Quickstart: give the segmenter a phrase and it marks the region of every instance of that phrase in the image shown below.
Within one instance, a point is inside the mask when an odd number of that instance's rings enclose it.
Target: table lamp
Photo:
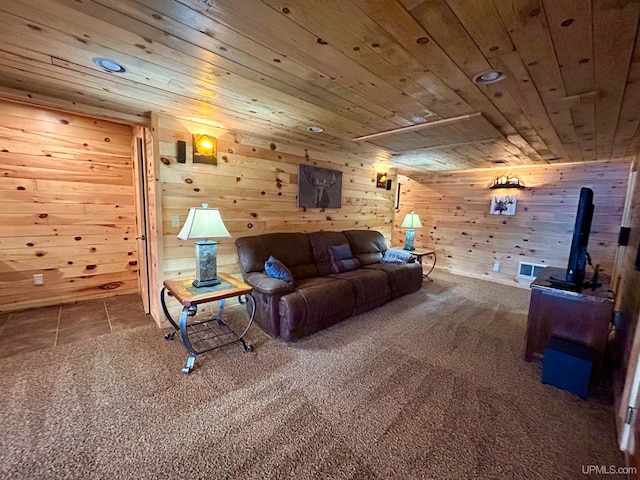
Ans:
[[[415,228],[421,228],[422,226],[418,215],[412,211],[408,214],[406,214],[404,219],[401,225],[401,228],[407,228],[406,233],[405,243],[404,250],[412,251],[415,250],[414,246]]]
[[[177,237],[182,240],[199,239],[204,239],[195,243],[196,265],[196,277],[192,284],[196,287],[203,287],[216,285],[220,283],[217,277],[217,242],[208,239],[214,237],[231,237],[223,222],[218,209],[214,208],[208,208],[208,204],[203,203],[201,207],[191,207],[184,225]]]

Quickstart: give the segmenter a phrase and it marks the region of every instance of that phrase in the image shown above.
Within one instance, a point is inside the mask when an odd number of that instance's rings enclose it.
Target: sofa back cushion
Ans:
[[[241,269],[243,273],[264,271],[264,265],[270,256],[274,256],[284,264],[291,272],[293,278],[297,280],[318,276],[310,243],[306,234],[300,233],[274,233],[254,236],[237,238],[235,242],[238,252]]]
[[[342,232],[324,231],[320,231],[318,232],[312,232],[307,234],[312,248],[314,260],[317,268],[318,274],[321,276],[325,276],[331,273],[331,266],[330,247],[344,245],[349,243],[346,236]]]
[[[381,262],[384,253],[387,249],[386,241],[381,233],[374,230],[351,230],[342,232],[349,242],[352,251],[354,255],[360,262],[362,266]]]

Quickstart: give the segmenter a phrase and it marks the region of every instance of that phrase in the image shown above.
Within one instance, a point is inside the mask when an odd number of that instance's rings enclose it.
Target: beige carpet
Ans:
[[[199,357],[190,376],[180,372],[187,355],[178,340],[167,342],[155,327],[142,327],[0,361],[2,384],[0,395],[0,479],[212,479],[225,478],[446,479],[585,479],[582,469],[589,465],[624,465],[616,446],[612,407],[581,400],[571,394],[540,383],[540,366],[521,361],[529,291],[438,273],[433,283],[425,283],[422,290],[289,346],[269,338],[254,326],[250,332],[255,352],[245,354],[238,344]],[[245,314],[237,308],[232,316]]]

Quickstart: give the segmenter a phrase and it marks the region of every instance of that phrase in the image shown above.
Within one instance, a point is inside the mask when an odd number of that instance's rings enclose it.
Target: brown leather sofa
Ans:
[[[353,316],[375,308],[403,295],[420,290],[422,283],[422,267],[416,262],[400,264],[380,263],[387,248],[384,238],[379,232],[368,230],[351,230],[342,232],[278,233],[239,238],[235,240],[244,281],[252,287],[256,305],[255,321],[269,334],[288,342],[304,337]],[[349,244],[354,257],[359,260],[360,268],[342,273],[331,273],[330,247]],[[285,281],[268,276],[265,272],[265,262],[270,256],[274,256],[288,267],[294,279],[293,286]]]

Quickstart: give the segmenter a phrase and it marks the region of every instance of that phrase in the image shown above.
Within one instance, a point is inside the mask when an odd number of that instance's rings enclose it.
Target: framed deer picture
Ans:
[[[515,215],[516,211],[517,199],[517,194],[494,194],[492,198],[491,207],[490,213],[497,215]]]
[[[342,181],[342,172],[338,171],[300,164],[299,166],[298,189],[298,207],[313,208],[341,208]]]

